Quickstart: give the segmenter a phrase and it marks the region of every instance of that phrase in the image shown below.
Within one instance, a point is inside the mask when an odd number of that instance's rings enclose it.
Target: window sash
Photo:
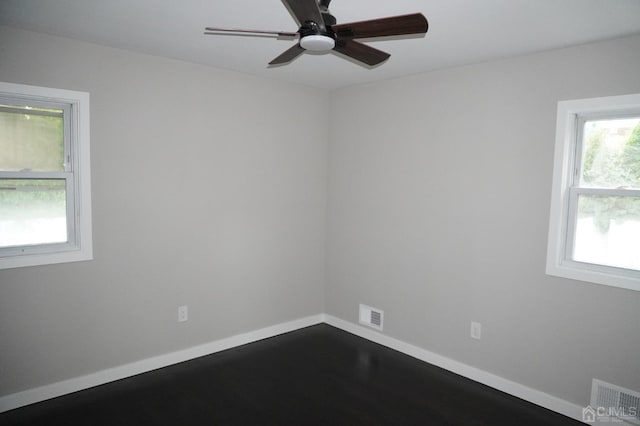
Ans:
[[[76,192],[75,177],[73,173],[67,172],[0,172],[0,181],[7,180],[44,180],[53,179],[65,181],[66,209],[66,219],[67,241],[58,243],[43,243],[32,245],[25,245],[5,247],[0,247],[0,255],[5,256],[10,256],[69,251],[78,245],[78,234],[75,229],[78,229],[78,218],[75,213],[76,209]]]
[[[73,172],[76,168],[74,165],[75,160],[73,156],[72,143],[72,130],[74,125],[73,120],[73,106],[67,103],[52,101],[44,101],[18,96],[6,96],[0,96],[0,104],[27,107],[27,106],[62,110],[63,124],[64,163],[64,168],[65,172]],[[34,110],[29,112],[30,115],[59,116],[58,114],[42,111]],[[25,113],[21,110],[14,110],[9,107],[0,107],[0,109],[7,111]]]
[[[587,122],[596,121],[616,120],[625,119],[636,118],[640,117],[640,109],[635,110],[630,110],[623,112],[618,112],[581,114],[576,116],[575,133],[575,155],[573,159],[573,167],[574,173],[571,178],[572,182],[571,186],[575,186],[585,188],[597,188],[599,187],[580,186],[580,183],[583,171],[583,164],[582,164],[584,145],[584,136],[585,126]]]
[[[623,112],[618,111],[612,112],[596,112],[576,114],[574,124],[575,131],[573,140],[575,149],[570,170],[574,170],[570,177],[570,184],[568,190],[568,206],[567,222],[565,223],[566,235],[563,260],[566,264],[580,265],[599,272],[619,273],[623,270],[625,274],[633,274],[637,272],[640,279],[640,271],[591,263],[574,261],[574,253],[578,216],[578,201],[580,195],[631,197],[640,197],[640,190],[633,189],[607,188],[580,186],[583,169],[584,130],[587,122],[632,118],[640,116],[640,110],[631,109]]]
[[[619,273],[623,270],[625,273],[634,274],[640,279],[640,271],[592,263],[580,262],[574,260],[574,250],[578,217],[578,201],[580,195],[595,196],[640,197],[640,190],[622,189],[591,188],[579,187],[570,187],[568,196],[569,200],[568,205],[568,218],[566,238],[564,246],[565,252],[564,257],[564,261],[569,264],[578,265],[591,265],[590,269],[601,272],[614,272]]]
[[[17,95],[15,96],[0,96],[0,104],[21,107],[25,106],[62,110],[63,126],[63,144],[64,172],[12,171],[0,171],[0,180],[29,179],[37,180],[56,179],[64,179],[66,196],[66,219],[67,241],[59,243],[46,243],[6,247],[0,247],[0,257],[8,257],[21,255],[66,252],[79,247],[79,236],[77,230],[79,226],[79,218],[76,214],[77,183],[78,175],[73,172],[77,169],[72,147],[75,142],[73,131],[73,114],[72,105],[68,103],[33,99]],[[60,114],[44,111],[33,110],[28,112],[33,115],[48,115],[59,116]],[[9,107],[0,107],[6,111],[24,113],[22,110]]]

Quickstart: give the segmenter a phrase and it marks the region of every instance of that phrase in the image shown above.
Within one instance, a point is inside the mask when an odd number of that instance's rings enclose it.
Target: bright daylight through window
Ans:
[[[88,93],[0,83],[0,268],[56,263],[90,259],[91,255],[88,107]]]
[[[549,274],[626,288],[640,290],[640,95],[613,97],[560,102],[558,110],[558,124],[547,270]]]

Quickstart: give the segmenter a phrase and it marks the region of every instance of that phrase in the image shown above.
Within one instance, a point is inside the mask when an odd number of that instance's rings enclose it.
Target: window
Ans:
[[[89,93],[5,83],[0,83],[0,268],[7,268],[86,260],[92,259],[89,132]]]
[[[556,143],[547,264],[547,274],[640,291],[640,94],[559,102],[558,107]]]

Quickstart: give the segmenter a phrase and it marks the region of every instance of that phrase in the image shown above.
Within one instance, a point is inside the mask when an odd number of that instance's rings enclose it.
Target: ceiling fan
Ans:
[[[300,26],[297,32],[251,30],[205,27],[205,34],[212,35],[223,33],[232,33],[258,36],[295,37],[299,36],[299,42],[271,61],[268,65],[280,65],[290,62],[306,51],[321,52],[333,50],[370,66],[378,65],[390,57],[389,53],[384,52],[355,40],[357,39],[418,34],[425,34],[428,29],[428,23],[425,17],[419,13],[342,24],[338,24],[334,16],[330,14],[328,8],[331,0],[282,0],[296,18]]]

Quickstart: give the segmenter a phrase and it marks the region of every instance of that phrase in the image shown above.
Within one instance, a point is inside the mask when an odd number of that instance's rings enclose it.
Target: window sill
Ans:
[[[79,250],[63,252],[35,254],[28,254],[20,256],[15,256],[4,258],[0,258],[0,269],[5,269],[22,267],[46,265],[64,263],[93,260],[92,250],[88,250]]]
[[[576,262],[560,262],[548,261],[546,269],[546,274],[548,275],[582,281],[630,290],[640,291],[640,272],[637,278],[629,276],[629,272],[625,275],[617,274],[611,271],[616,268],[601,268],[606,270],[599,271],[600,267],[596,265],[583,264]]]

